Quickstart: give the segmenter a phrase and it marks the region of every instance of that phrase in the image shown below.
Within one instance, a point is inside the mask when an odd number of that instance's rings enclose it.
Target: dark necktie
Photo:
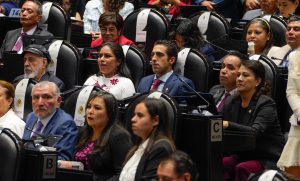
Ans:
[[[25,33],[21,33],[20,37],[19,37],[14,46],[12,50],[18,52],[19,52],[22,47],[23,47],[23,37],[27,34]]]
[[[32,135],[32,137],[38,137],[41,132],[41,131],[43,127],[43,125],[41,121],[37,121],[37,123],[35,124],[37,124]]]
[[[159,79],[155,79],[153,82],[151,90],[151,92],[156,91],[158,87],[163,81],[162,81]]]
[[[228,96],[230,96],[230,93],[226,92],[224,97],[221,101],[217,108],[219,113],[220,111],[221,113],[221,111],[223,108],[225,104],[225,102]]]

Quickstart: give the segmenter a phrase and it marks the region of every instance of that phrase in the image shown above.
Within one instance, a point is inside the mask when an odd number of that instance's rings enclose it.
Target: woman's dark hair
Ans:
[[[120,45],[113,42],[105,42],[100,46],[99,51],[100,53],[100,51],[103,47],[107,46],[111,49],[113,53],[116,57],[118,62],[120,63],[118,67],[117,68],[117,73],[121,76],[131,79],[132,79],[131,76],[130,70],[128,68],[125,62],[125,58],[122,47]]]
[[[243,66],[252,71],[255,76],[256,80],[261,79],[261,80],[260,84],[256,87],[256,91],[257,95],[264,94],[270,95],[270,87],[268,82],[266,81],[265,80],[265,70],[264,66],[261,62],[253,60],[248,60],[246,61],[242,61],[241,66]]]
[[[266,55],[271,47],[272,47],[273,41],[273,34],[269,23],[266,19],[262,18],[255,18],[251,20],[247,25],[245,29],[246,30],[246,34],[247,34],[249,26],[253,24],[258,23],[261,27],[261,28],[265,30],[268,35],[269,33],[269,41],[268,39],[262,53],[264,55]]]
[[[118,31],[121,31],[123,27],[124,23],[122,16],[117,13],[119,12],[104,12],[104,13],[100,15],[99,19],[98,23],[99,21],[99,26],[100,28],[107,25],[111,24],[115,25]]]
[[[14,99],[15,95],[15,90],[14,86],[10,83],[6,81],[2,80],[0,80],[0,87],[4,88],[5,90],[5,97],[6,99],[10,99],[10,98]],[[11,109],[13,106],[13,100],[10,106]]]
[[[87,107],[90,103],[92,101],[96,98],[102,98],[105,104],[106,109],[108,118],[108,123],[103,131],[102,135],[98,139],[95,147],[92,153],[96,153],[102,151],[106,145],[109,139],[111,130],[117,123],[118,121],[118,105],[117,101],[113,95],[107,92],[103,91],[98,91],[100,92],[93,92],[90,96],[86,106],[86,110],[88,108]],[[93,129],[87,123],[82,129],[80,132],[79,140],[76,146],[76,150],[79,150],[83,148],[88,142],[92,136],[93,134]]]
[[[172,138],[169,120],[169,115],[167,114],[168,112],[166,106],[163,101],[159,99],[151,98],[146,97],[146,98],[141,100],[137,105],[143,103],[147,109],[147,110],[150,115],[152,119],[156,116],[160,117],[159,118],[159,122],[157,126],[153,128],[148,138],[149,140],[148,144],[144,152],[148,152],[157,140],[161,139],[165,139],[170,142],[170,144],[174,146],[174,150],[175,149],[174,142],[173,144]],[[136,141],[137,141],[135,146],[130,150],[127,156],[126,161],[132,156],[142,142],[142,139],[138,137]]]
[[[198,27],[196,23],[193,21],[189,19],[184,19],[179,25],[176,30],[176,34],[177,33],[182,36],[185,42],[185,47],[192,48],[200,49],[203,45],[203,39]]]
[[[198,181],[199,174],[197,168],[195,164],[192,160],[189,155],[182,151],[176,150],[176,151],[166,157],[161,160],[160,165],[162,166],[167,163],[171,162],[174,165],[175,171],[178,177],[182,176],[185,173],[190,173],[191,175],[191,181]]]
[[[114,12],[118,12],[124,7],[126,0],[110,0],[106,1],[108,2],[108,7],[107,11]]]

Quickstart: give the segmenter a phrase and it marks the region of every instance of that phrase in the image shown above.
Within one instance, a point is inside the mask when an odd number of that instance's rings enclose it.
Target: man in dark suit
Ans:
[[[20,22],[22,26],[22,28],[17,29],[9,31],[7,33],[4,40],[3,41],[2,46],[0,50],[0,61],[3,57],[3,52],[6,51],[15,51],[19,54],[21,54],[23,50],[23,37],[27,35],[46,36],[53,36],[52,34],[47,31],[43,30],[39,27],[38,26],[39,21],[41,20],[42,14],[42,7],[41,3],[37,0],[27,0],[23,5],[21,9],[20,18]]]
[[[36,136],[42,135],[47,136],[54,135],[61,136],[61,139],[57,143],[53,145],[58,153],[58,160],[71,160],[73,157],[77,136],[77,128],[74,121],[72,117],[59,108],[61,102],[61,98],[59,88],[54,83],[47,81],[43,81],[36,84],[32,89],[32,104],[33,112],[28,115],[26,121],[26,128],[29,128],[24,130],[23,139],[27,140]],[[34,132],[28,130],[30,129]]]
[[[224,57],[222,65],[220,72],[219,77],[220,84],[212,87],[209,92],[213,95],[217,108],[219,112],[222,112],[225,102],[228,96],[233,95],[236,93],[236,82],[238,70],[241,64],[241,57],[238,55],[234,53],[230,53]]]
[[[167,94],[171,96],[180,96],[184,95],[189,92],[193,92],[194,86],[192,81],[182,76],[178,75],[173,71],[173,67],[176,62],[178,51],[176,46],[173,42],[165,40],[159,40],[155,42],[152,52],[151,63],[152,61],[152,69],[155,74],[147,76],[141,79],[138,87],[137,92],[141,93],[153,91],[159,91]]]
[[[21,75],[15,78],[13,82],[14,82],[15,85],[17,83],[24,78],[31,78],[39,82],[40,81],[48,81],[53,82],[58,86],[61,91],[63,91],[65,86],[63,82],[58,78],[47,70],[48,63],[49,65],[51,61],[51,58],[48,51],[45,47],[41,45],[32,44],[30,45],[24,49],[23,53],[24,61],[24,75]]]

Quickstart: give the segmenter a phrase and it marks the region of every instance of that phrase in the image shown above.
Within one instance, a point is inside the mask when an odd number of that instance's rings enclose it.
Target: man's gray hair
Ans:
[[[33,90],[38,87],[42,87],[51,86],[54,90],[54,92],[53,92],[56,97],[59,97],[60,95],[60,90],[56,84],[52,82],[48,81],[42,81],[38,83],[33,86],[32,90],[31,95],[33,95]]]

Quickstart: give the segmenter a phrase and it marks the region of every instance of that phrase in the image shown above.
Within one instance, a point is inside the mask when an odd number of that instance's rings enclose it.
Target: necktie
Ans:
[[[18,39],[15,44],[13,48],[13,51],[19,52],[20,50],[23,46],[23,37],[27,34],[25,33],[21,33],[20,37]]]
[[[43,125],[41,121],[37,121],[37,123],[35,124],[37,124],[32,135],[32,137],[38,137],[41,132],[41,131],[43,127]]]
[[[217,108],[219,113],[220,111],[221,113],[221,111],[223,108],[225,104],[225,102],[228,96],[231,96],[229,95],[231,94],[226,92],[224,97],[221,101]]]
[[[158,87],[163,81],[162,81],[159,79],[155,79],[153,82],[151,90],[151,92],[156,91]]]
[[[288,65],[288,58],[289,54],[293,51],[292,49],[288,51],[284,57],[281,63],[279,64],[283,67],[286,67],[287,69]]]

